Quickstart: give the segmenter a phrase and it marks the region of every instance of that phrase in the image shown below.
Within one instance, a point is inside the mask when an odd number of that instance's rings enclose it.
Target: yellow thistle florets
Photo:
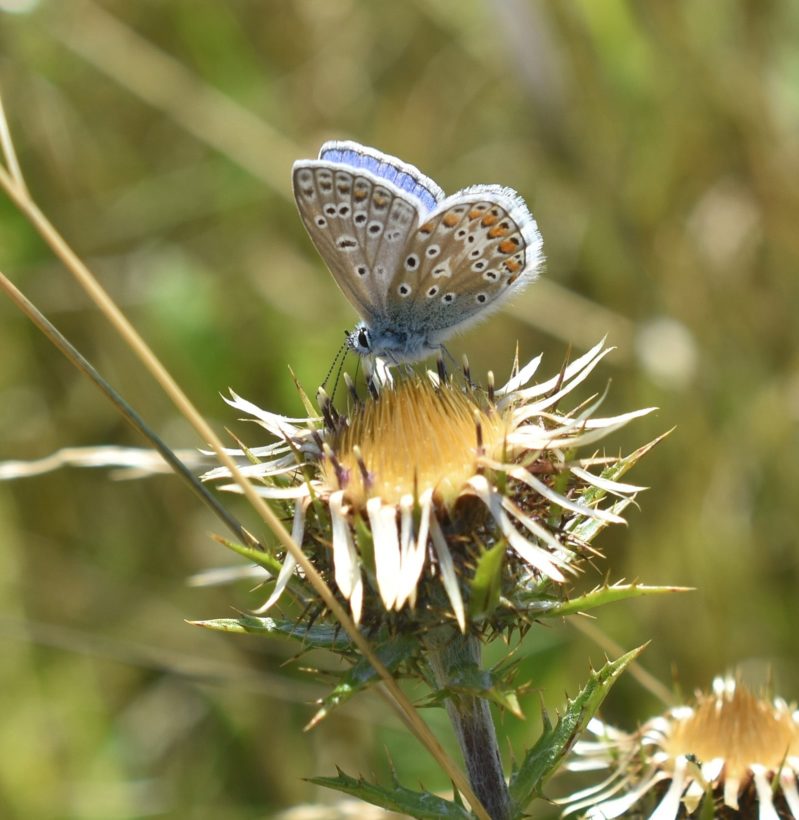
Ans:
[[[394,388],[382,391],[379,398],[356,406],[345,425],[331,437],[330,446],[348,477],[344,488],[345,500],[355,509],[364,508],[370,498],[380,498],[384,505],[399,505],[404,497],[433,490],[437,501],[449,507],[478,470],[478,462],[483,452],[500,452],[506,433],[504,414],[484,409],[468,392],[440,387],[426,378],[404,381]],[[324,481],[332,488],[338,480],[338,472],[328,459],[322,466]],[[482,445],[477,442],[478,429],[482,439]]]
[[[229,403],[258,421],[277,441],[245,453],[253,462],[244,471],[261,482],[259,492],[265,497],[293,504],[293,537],[312,554],[319,570],[330,575],[358,621],[365,612],[415,612],[417,617],[438,598],[430,583],[444,590],[450,613],[466,631],[470,579],[483,552],[501,543],[507,547],[503,583],[506,604],[510,588],[563,584],[592,535],[608,523],[622,522],[619,513],[641,488],[615,481],[614,459],[574,459],[573,448],[593,442],[646,410],[606,419],[592,418],[593,405],[562,414],[557,408],[567,394],[583,381],[608,351],[600,344],[545,382],[529,386],[540,364],[540,357],[515,372],[507,384],[495,390],[491,373],[484,388],[473,385],[467,369],[463,378],[445,378],[442,372],[411,375],[396,384],[386,383],[360,398],[351,386],[347,413],[339,412],[323,392],[319,395],[320,416],[294,420],[265,411],[234,395]],[[295,561],[287,555],[273,592],[261,611],[277,602],[295,569]],[[205,478],[225,478],[228,472],[219,468]],[[613,502],[605,509],[599,503],[608,498]],[[418,607],[421,590],[424,606]]]

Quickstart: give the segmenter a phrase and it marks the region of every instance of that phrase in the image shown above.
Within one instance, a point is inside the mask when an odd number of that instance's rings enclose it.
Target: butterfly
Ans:
[[[350,141],[333,141],[322,144],[318,159],[296,161],[293,167],[293,189],[300,215],[312,241],[343,292],[362,319],[347,336],[347,345],[362,356],[371,355],[395,364],[415,362],[441,350],[445,339],[495,311],[508,297],[536,279],[543,260],[542,239],[534,219],[521,197],[512,189],[496,185],[473,185],[447,197],[439,186],[413,166],[370,147]]]

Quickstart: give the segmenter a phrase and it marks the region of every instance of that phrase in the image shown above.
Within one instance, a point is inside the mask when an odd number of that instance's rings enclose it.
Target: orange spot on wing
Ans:
[[[510,238],[503,241],[498,245],[498,248],[501,253],[509,254],[515,252],[518,245],[518,240],[514,238]]]
[[[505,261],[505,267],[509,272],[514,273],[518,271],[521,267],[521,264],[517,261],[513,259]]]
[[[443,223],[448,227],[453,227],[459,222],[459,218],[456,214],[452,213],[447,213],[443,218]]]
[[[509,229],[499,225],[492,228],[488,231],[488,236],[492,239],[504,236],[509,232]]]
[[[356,189],[353,195],[353,198],[358,201],[364,200],[368,196],[368,191],[363,189]]]
[[[426,235],[433,232],[435,226],[431,222],[427,222],[419,228],[419,232]]]
[[[493,214],[489,213],[484,215],[481,221],[482,227],[488,227],[492,225],[497,221],[498,217]]]
[[[472,220],[476,219],[481,215],[482,211],[476,208],[474,208],[469,212],[468,217],[471,221]]]

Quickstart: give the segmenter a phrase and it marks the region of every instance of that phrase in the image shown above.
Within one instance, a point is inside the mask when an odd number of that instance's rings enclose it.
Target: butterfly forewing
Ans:
[[[325,161],[311,161],[294,165],[294,191],[300,214],[308,232],[339,286],[365,320],[370,321],[385,315],[387,290],[411,235],[418,225],[419,215],[413,202],[402,198],[395,191],[376,180],[367,172],[359,173]]]

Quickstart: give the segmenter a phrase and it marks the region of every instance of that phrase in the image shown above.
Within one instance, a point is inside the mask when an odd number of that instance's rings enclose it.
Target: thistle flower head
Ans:
[[[564,799],[566,814],[580,813],[589,818],[613,818],[629,812],[664,820],[695,814],[706,797],[717,806],[715,817],[740,811],[740,816],[774,820],[783,816],[799,818],[799,792],[796,785],[799,772],[799,712],[783,700],[759,698],[733,677],[714,679],[712,693],[698,693],[692,706],[680,706],[646,722],[638,731],[629,735],[593,719],[588,728],[598,740],[577,742],[569,768],[576,770],[611,768],[611,775],[600,784]]]
[[[337,455],[338,466],[328,457],[321,464],[322,483],[332,491],[341,480],[340,466],[344,472],[342,487],[346,502],[353,509],[364,509],[371,498],[381,498],[381,504],[398,506],[405,498],[432,493],[439,504],[450,507],[477,471],[479,459],[484,452],[500,453],[506,432],[504,415],[484,406],[468,392],[440,387],[427,378],[414,378],[382,392],[378,400],[369,400],[354,408],[347,421],[329,436],[331,451]]]
[[[351,387],[347,413],[339,412],[320,390],[318,416],[294,420],[268,412],[234,395],[229,403],[258,421],[277,440],[246,452],[252,462],[246,469],[263,496],[293,505],[293,535],[349,602],[356,621],[382,619],[386,613],[400,613],[416,621],[441,620],[440,599],[465,632],[473,574],[486,551],[501,544],[506,551],[495,577],[506,609],[523,608],[515,593],[552,589],[575,572],[591,538],[605,525],[623,521],[618,514],[640,488],[614,480],[622,471],[619,460],[573,458],[573,448],[591,443],[646,410],[608,419],[592,418],[593,405],[563,413],[556,408],[585,379],[608,351],[600,344],[545,382],[529,386],[540,364],[540,357],[515,372],[507,384],[496,390],[490,373],[485,388],[473,385],[467,367],[463,379],[444,378],[442,373],[410,376],[359,397]],[[262,610],[277,602],[296,566],[288,554],[273,592]],[[223,468],[206,475],[216,479],[228,477]],[[600,503],[610,497],[612,504],[604,509]]]

